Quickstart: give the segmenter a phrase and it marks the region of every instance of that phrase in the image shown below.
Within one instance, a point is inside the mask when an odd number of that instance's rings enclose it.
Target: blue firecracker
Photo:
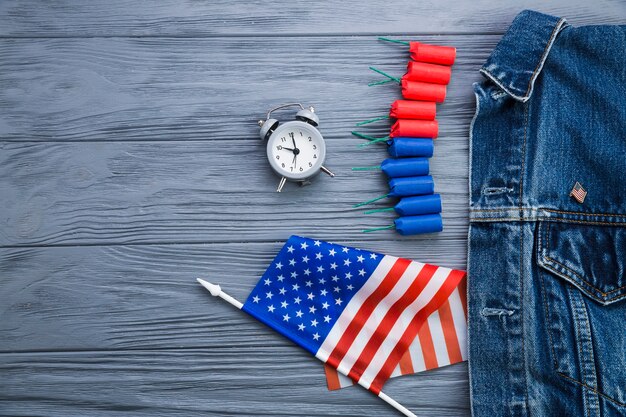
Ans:
[[[441,196],[438,194],[433,194],[431,195],[413,196],[401,198],[399,202],[394,207],[390,207],[366,211],[365,214],[369,214],[388,211],[394,211],[401,216],[409,216],[441,213],[442,209]]]
[[[426,215],[406,216],[397,218],[394,222],[395,228],[401,235],[411,235],[429,233],[439,232],[443,230],[442,218],[441,214],[424,214]]]
[[[441,214],[437,213],[438,214],[428,214],[412,216],[403,216],[396,219],[393,224],[381,227],[364,230],[363,232],[368,233],[376,231],[391,229],[395,229],[402,235],[412,235],[439,232],[443,230],[443,226]]]
[[[360,167],[351,168],[354,171],[367,171],[380,170],[384,172],[389,178],[406,177],[427,175],[429,172],[429,163],[428,158],[420,157],[409,158],[397,159],[389,158],[383,161],[380,166]]]
[[[427,138],[417,138],[397,137],[387,141],[389,155],[395,158],[408,157],[430,157],[433,155],[434,147],[434,143],[433,139]]]
[[[388,197],[403,197],[421,195],[434,194],[434,182],[432,176],[425,175],[423,176],[403,177],[389,179],[389,187],[390,191],[389,193],[361,203],[355,205],[354,207],[360,207]]]

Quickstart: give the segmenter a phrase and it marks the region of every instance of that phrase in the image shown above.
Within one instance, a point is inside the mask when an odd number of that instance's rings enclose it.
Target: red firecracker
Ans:
[[[447,46],[442,46],[426,44],[418,42],[409,42],[410,58],[416,61],[450,66],[454,63],[456,55],[456,48]]]
[[[438,122],[435,120],[420,120],[398,119],[393,125],[389,136],[393,138],[396,137],[430,138],[436,138],[438,135]]]
[[[389,115],[391,118],[402,119],[411,119],[434,120],[436,115],[436,103],[433,101],[421,101],[401,100],[397,100],[392,103]]]
[[[412,81],[418,81],[446,85],[449,83],[451,76],[451,67],[449,66],[439,65],[413,61],[409,61],[407,68],[407,73],[402,78],[403,80]]]
[[[445,85],[415,81],[410,81],[403,79],[401,83],[402,87],[402,95],[405,99],[425,101],[433,101],[439,103],[444,102],[446,95],[446,87]]]

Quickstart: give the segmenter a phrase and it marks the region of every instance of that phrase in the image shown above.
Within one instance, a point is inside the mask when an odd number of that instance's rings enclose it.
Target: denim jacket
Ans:
[[[486,80],[474,86],[477,108],[471,127],[470,218],[468,267],[469,357],[472,410],[473,416],[625,416],[626,408],[626,26],[569,26],[564,19],[529,11],[520,13],[480,71]]]

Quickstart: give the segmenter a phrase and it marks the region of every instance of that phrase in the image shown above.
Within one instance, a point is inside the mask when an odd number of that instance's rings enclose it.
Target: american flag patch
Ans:
[[[587,194],[587,192],[582,186],[579,182],[576,182],[569,195],[575,198],[577,202],[582,204],[584,201]]]

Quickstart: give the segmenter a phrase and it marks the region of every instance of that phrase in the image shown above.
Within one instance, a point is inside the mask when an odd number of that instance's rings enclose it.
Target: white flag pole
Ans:
[[[240,309],[243,307],[243,304],[229,295],[222,291],[220,286],[215,284],[210,283],[197,277],[197,281],[210,292],[213,296],[221,298],[237,308]],[[417,417],[416,415],[393,399],[388,396],[381,391],[377,396],[407,417]]]
[[[417,417],[417,415],[416,415],[405,407],[398,403],[398,402],[391,398],[381,391],[380,391],[378,395],[378,397],[390,405],[404,415],[408,417]]]
[[[222,298],[229,303],[239,309],[243,307],[242,303],[222,291],[220,286],[215,284],[210,283],[202,279],[198,278],[197,277],[197,281],[211,293],[211,295]]]

